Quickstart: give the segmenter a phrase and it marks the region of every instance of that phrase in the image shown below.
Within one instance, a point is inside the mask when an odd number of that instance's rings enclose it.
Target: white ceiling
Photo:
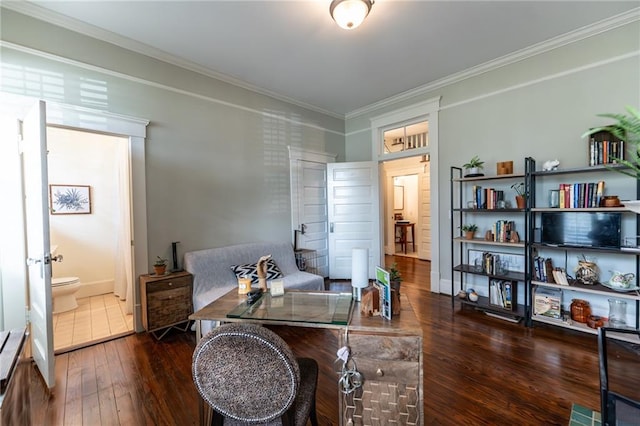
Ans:
[[[92,1],[49,1],[17,2],[3,0],[3,6],[44,19],[125,47],[196,69],[232,82],[340,117],[347,116],[385,99],[420,87],[603,20],[638,8],[640,1],[542,1],[417,1],[377,0],[362,26],[352,31],[341,30],[332,20],[328,12],[330,0],[266,1]]]

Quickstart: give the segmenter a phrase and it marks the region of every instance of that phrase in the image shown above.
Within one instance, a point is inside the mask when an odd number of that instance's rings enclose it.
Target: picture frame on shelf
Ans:
[[[91,214],[91,191],[89,185],[73,185],[51,184],[49,186],[50,214],[55,215],[86,214]]]

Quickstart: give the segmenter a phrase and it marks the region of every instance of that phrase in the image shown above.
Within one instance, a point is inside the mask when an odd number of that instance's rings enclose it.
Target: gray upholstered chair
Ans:
[[[315,360],[307,358],[296,358],[284,340],[270,330],[256,324],[244,323],[224,324],[213,330],[201,339],[193,353],[192,370],[194,382],[201,397],[213,410],[213,425],[245,425],[249,424],[272,425],[289,425],[304,426],[310,418],[312,425],[317,426],[315,399],[318,371],[318,366]]]

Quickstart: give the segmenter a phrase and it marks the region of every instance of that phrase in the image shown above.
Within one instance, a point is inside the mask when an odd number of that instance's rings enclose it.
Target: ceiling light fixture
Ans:
[[[330,5],[330,14],[337,24],[343,29],[350,30],[357,28],[364,20],[369,13],[374,2],[374,0],[333,0]]]

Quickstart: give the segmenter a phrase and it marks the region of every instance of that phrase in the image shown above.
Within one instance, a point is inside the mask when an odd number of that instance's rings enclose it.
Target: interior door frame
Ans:
[[[332,163],[336,161],[338,155],[331,153],[303,149],[298,147],[288,146],[289,155],[290,175],[291,209],[291,233],[293,241],[295,231],[300,231],[301,217],[301,202],[304,195],[301,190],[302,172],[300,165],[300,161],[305,161],[324,164]],[[328,252],[328,232],[324,242]],[[327,268],[328,270],[328,259],[329,253],[327,253]],[[329,271],[327,270],[327,277]]]
[[[446,286],[440,282],[440,220],[438,212],[439,187],[438,146],[438,118],[441,97],[437,97],[422,102],[392,111],[370,119],[372,136],[372,158],[380,163],[391,160],[419,155],[430,155],[430,181],[431,201],[430,205],[431,213],[431,272],[430,277],[431,291],[437,293],[446,292]],[[418,121],[428,121],[429,131],[429,142],[428,147],[384,154],[384,131]],[[384,206],[380,205],[380,212],[384,215]],[[381,256],[384,252],[383,242],[381,241]],[[383,203],[384,197],[380,196],[380,202]],[[380,224],[385,219],[381,217]]]
[[[423,167],[420,163],[410,166],[395,166],[391,161],[386,163],[383,168],[384,172],[383,181],[384,179],[384,187],[380,190],[384,190],[385,196],[381,201],[385,203],[385,211],[386,213],[383,225],[386,229],[385,236],[386,243],[384,249],[386,254],[391,254],[395,253],[395,244],[394,240],[395,231],[393,215],[394,211],[389,189],[393,187],[394,178],[399,176],[414,175],[418,177],[417,193],[418,200],[420,197],[420,179],[423,172]],[[420,235],[418,230],[421,224],[421,217],[416,223],[416,236],[411,236],[416,240],[417,254],[419,259],[424,259],[424,255],[421,252],[419,239],[416,237]],[[421,156],[411,156],[410,158],[418,160]]]
[[[131,209],[133,260],[133,273],[132,282],[133,286],[134,330],[139,333],[144,330],[142,323],[142,315],[137,277],[148,272],[147,210],[146,205],[145,149],[146,133],[149,120],[121,115],[70,105],[47,102],[47,125],[61,127],[79,131],[88,131],[128,138],[131,181]]]

